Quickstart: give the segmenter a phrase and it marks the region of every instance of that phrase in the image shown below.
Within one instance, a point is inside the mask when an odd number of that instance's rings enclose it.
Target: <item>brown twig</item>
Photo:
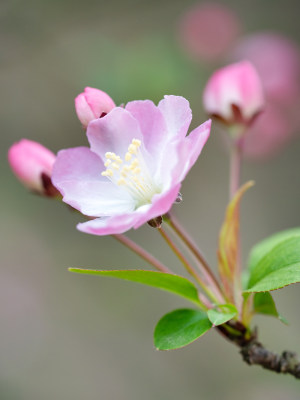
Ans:
[[[249,365],[259,365],[263,368],[278,373],[293,375],[296,379],[300,379],[300,362],[295,352],[283,351],[281,355],[272,352],[265,348],[257,339],[257,332],[250,334],[243,325],[238,322],[229,323],[231,322],[218,327],[218,331],[230,341],[240,347],[240,353],[244,361]]]
[[[259,365],[264,368],[278,373],[289,374],[293,375],[295,378],[300,379],[300,362],[295,352],[285,351],[280,355],[267,350],[259,341],[253,340],[249,344],[242,347],[241,348],[240,352],[244,361],[250,365]]]

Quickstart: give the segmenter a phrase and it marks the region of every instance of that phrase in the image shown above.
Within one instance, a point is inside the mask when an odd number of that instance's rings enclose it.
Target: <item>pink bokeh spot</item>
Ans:
[[[293,135],[293,130],[289,120],[277,106],[268,105],[264,111],[259,115],[252,126],[246,133],[243,139],[243,153],[246,158],[257,159],[264,159],[272,156],[279,152],[291,139]]]
[[[234,11],[224,4],[214,3],[198,3],[191,7],[182,18],[179,29],[179,39],[185,52],[189,54],[194,59],[209,62],[215,61],[221,58],[226,54],[233,44],[238,36],[240,31],[240,22]]]
[[[88,126],[87,135],[91,148],[76,148],[59,151],[53,171],[53,183],[63,196],[64,201],[92,219],[77,226],[80,231],[97,235],[104,235],[122,233],[132,228],[136,229],[148,221],[164,214],[170,210],[178,195],[182,181],[199,156],[210,134],[211,121],[207,121],[186,137],[191,119],[191,111],[187,100],[178,96],[166,96],[156,107],[150,100],[129,102],[125,108],[117,107],[104,117],[93,121]]]

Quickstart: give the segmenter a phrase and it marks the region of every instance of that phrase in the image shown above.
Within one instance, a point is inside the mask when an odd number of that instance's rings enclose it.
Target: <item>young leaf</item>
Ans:
[[[258,292],[260,293],[255,293],[254,298],[253,304],[254,310],[257,313],[273,316],[277,318],[283,322],[283,323],[287,324],[287,322],[278,312],[274,301],[270,293],[268,292]]]
[[[254,183],[251,181],[248,182],[239,189],[229,204],[226,211],[225,219],[220,232],[219,241],[218,257],[219,263],[219,272],[227,298],[234,303],[235,299],[235,283],[237,278],[239,255],[238,256],[239,240],[239,207],[242,196]]]
[[[197,339],[210,329],[212,325],[205,312],[199,310],[185,309],[178,309],[163,316],[158,323],[154,332],[154,341],[155,347],[159,350],[169,350],[184,347]]]
[[[250,272],[250,278],[246,292],[262,292],[274,290],[281,288],[290,284],[300,282],[300,235],[296,235],[283,240],[262,257],[255,266],[253,266]]]
[[[298,236],[300,235],[300,228],[297,227],[276,233],[265,239],[260,242],[253,247],[250,253],[248,265],[248,270],[252,270],[265,255],[273,248],[282,241],[291,237]]]
[[[214,308],[207,311],[207,314],[209,319],[214,326],[217,326],[223,324],[228,321],[235,317],[238,313],[237,309],[234,305],[230,304],[222,304],[224,305],[219,305]]]
[[[190,281],[183,277],[166,273],[143,270],[97,270],[74,268],[69,268],[69,271],[84,274],[112,277],[130,281],[136,282],[171,292],[185,298],[199,306],[200,304],[196,287]]]

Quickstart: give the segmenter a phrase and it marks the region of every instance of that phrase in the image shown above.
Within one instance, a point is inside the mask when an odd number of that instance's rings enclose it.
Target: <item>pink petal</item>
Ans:
[[[174,142],[169,145],[167,157],[163,158],[162,162],[159,166],[158,171],[160,171],[160,176],[164,185],[169,187],[183,181],[183,180],[198,158],[210,134],[211,124],[211,120],[207,120],[207,121],[195,129],[186,137]]]
[[[135,229],[139,228],[142,225],[148,221],[156,217],[161,216],[168,212],[171,208],[175,201],[181,188],[181,184],[176,184],[169,190],[160,194],[153,196],[152,201],[151,207],[144,206],[145,210],[141,210],[144,207],[140,207],[139,211],[143,211],[143,213],[137,222],[134,226]]]
[[[132,228],[137,221],[139,216],[135,213],[129,213],[127,214],[122,214],[117,216],[111,217],[98,218],[93,220],[78,224],[77,229],[83,232],[100,236],[105,235],[120,234],[125,232]]]
[[[98,156],[87,148],[83,147],[73,148],[74,149],[63,150],[59,152],[53,168],[52,180],[55,187],[60,191],[63,196],[63,201],[70,205],[84,214],[90,216],[97,216],[117,214],[123,212],[128,212],[134,209],[134,205],[131,198],[128,193],[101,176],[101,172],[104,168],[103,163]]]
[[[262,109],[264,105],[264,99],[261,82],[255,68],[247,61],[242,62],[229,65],[216,71],[209,80],[204,90],[203,97],[204,106],[207,112],[211,115],[215,114],[230,122],[234,122],[234,117],[232,105],[238,106],[242,115],[246,120],[250,119]]]
[[[88,104],[85,97],[84,93],[80,93],[75,99],[75,108],[77,116],[80,121],[84,127],[88,127],[89,122],[96,118],[92,110]]]
[[[91,146],[91,150],[104,160],[105,160],[105,152],[113,152],[122,157],[126,154],[129,145],[134,138],[142,140],[142,136],[138,122],[129,112],[122,108],[116,106],[109,114],[102,118],[92,121],[87,128],[87,136]]]
[[[123,233],[132,228],[136,229],[148,221],[169,211],[177,196],[180,189],[180,183],[167,192],[154,196],[152,204],[145,205],[134,211],[133,212],[104,218],[100,218],[76,225],[78,229],[83,232],[96,235],[106,235]]]
[[[152,101],[148,100],[140,101],[134,101],[130,102],[126,105],[125,109],[130,112],[133,117],[138,121],[143,138],[144,145],[148,152],[152,154],[158,152],[165,143],[168,137],[167,133],[168,133],[166,124],[163,115],[160,110]]]
[[[189,103],[186,99],[180,96],[168,95],[163,97],[165,98],[159,102],[158,107],[162,113],[164,117],[168,132],[168,140],[177,139],[186,135],[192,118],[192,113],[190,108]]]
[[[101,90],[95,88],[87,87],[86,87],[84,92],[86,100],[88,104],[93,112],[95,116],[95,118],[99,118],[100,117],[102,113],[109,113],[112,109],[116,107],[115,103],[114,102],[108,94]]]
[[[27,139],[23,139],[18,142],[13,144],[8,151],[8,161],[14,173],[23,184],[30,189],[44,194],[44,189],[42,181],[42,174],[47,175],[50,179],[52,172],[52,168],[55,161],[56,157],[51,151],[39,143]]]

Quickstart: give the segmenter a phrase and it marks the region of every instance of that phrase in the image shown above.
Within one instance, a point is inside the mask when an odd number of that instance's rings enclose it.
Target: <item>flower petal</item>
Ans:
[[[190,124],[192,119],[192,113],[190,108],[189,103],[186,99],[180,96],[168,95],[163,97],[165,98],[159,102],[158,107],[163,114],[168,131],[168,140],[177,139],[186,135]]]
[[[148,206],[148,209],[146,209],[147,206],[140,207],[139,212],[144,211],[137,222],[134,226],[135,229],[139,228],[142,225],[148,221],[156,217],[161,216],[168,212],[171,208],[177,197],[181,187],[181,184],[177,184],[169,190],[165,192],[153,196],[152,201],[151,207]]]
[[[96,235],[106,235],[123,233],[132,228],[136,229],[148,221],[158,216],[165,214],[172,206],[177,196],[180,189],[180,183],[168,191],[162,194],[155,195],[153,198],[152,204],[148,204],[130,213],[112,216],[113,217],[98,218],[93,220],[78,224],[77,229],[83,232]]]
[[[178,145],[178,162],[172,174],[173,176],[173,184],[176,182],[181,182],[185,177],[197,160],[205,144],[209,137],[211,128],[211,120],[208,120],[196,128],[184,139],[183,143]]]
[[[63,150],[59,152],[53,170],[52,179],[53,185],[63,194],[63,201],[70,205],[84,214],[90,216],[98,216],[118,214],[124,212],[129,212],[133,210],[134,206],[132,199],[128,193],[101,176],[101,172],[104,168],[102,162],[98,156],[87,148],[83,147],[73,148],[74,149]]]
[[[197,160],[210,134],[211,120],[208,120],[192,131],[188,136],[183,139],[178,140],[170,144],[168,150],[168,156],[163,159],[158,171],[160,171],[160,176],[165,187],[170,187],[182,181]]]
[[[125,109],[130,112],[133,117],[138,121],[143,138],[143,142],[146,149],[150,154],[156,153],[160,149],[167,139],[168,134],[167,128],[163,114],[160,110],[152,101],[148,100],[142,100],[140,101],[134,101],[130,102],[126,105]]]
[[[113,152],[122,157],[124,156],[133,138],[142,140],[142,136],[138,122],[128,111],[120,107],[116,107],[109,112],[105,117],[90,122],[87,129],[87,136],[91,146],[91,150],[104,160],[105,160],[105,152]]]

